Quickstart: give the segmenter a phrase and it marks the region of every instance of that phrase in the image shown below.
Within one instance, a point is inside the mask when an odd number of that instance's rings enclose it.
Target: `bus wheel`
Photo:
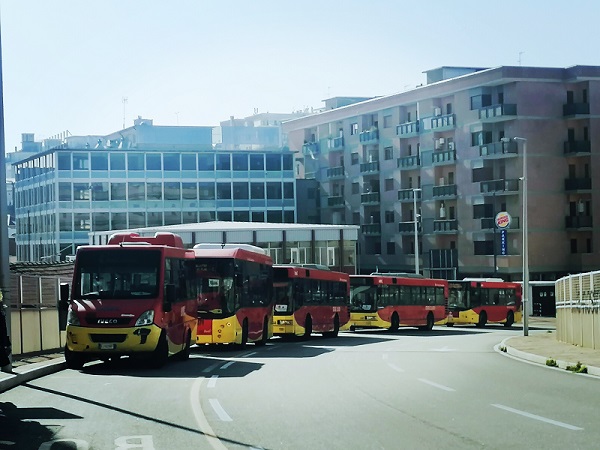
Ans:
[[[76,370],[80,370],[83,366],[86,361],[83,355],[76,352],[70,351],[66,345],[64,351],[65,355],[65,359],[67,368]]]
[[[339,318],[337,314],[336,315],[334,319],[334,324],[333,331],[323,333],[323,336],[329,338],[334,338],[338,336],[340,327],[339,324]]]
[[[399,317],[397,313],[395,312],[394,312],[391,319],[391,324],[389,328],[389,331],[394,332],[398,330],[399,326]]]
[[[351,325],[349,329],[351,332],[355,332],[356,331],[356,327],[353,325]]]
[[[152,351],[148,362],[151,368],[158,369],[164,366],[167,362],[169,354],[168,344],[166,334],[163,330],[160,336],[156,347],[154,351]]]
[[[507,315],[507,318],[505,324],[504,322],[504,327],[511,327],[514,323],[514,315],[513,311],[509,311]]]
[[[190,356],[191,350],[191,332],[188,331],[186,339],[184,344],[184,348],[178,353],[177,358],[178,360],[183,361],[188,360]]]
[[[265,316],[263,327],[262,335],[260,340],[255,342],[256,347],[257,346],[263,346],[267,343],[268,337],[268,321],[266,317]]]
[[[434,323],[434,319],[432,314],[430,312],[427,316],[426,321],[426,325],[418,328],[421,330],[424,331],[430,331],[433,329]]]
[[[479,328],[484,328],[487,322],[487,313],[484,311],[482,311],[479,316],[479,320],[477,324],[475,325]]]
[[[446,323],[446,326],[449,327],[453,327],[454,325],[454,323],[450,322]]]
[[[305,331],[303,337],[305,339],[309,339],[312,333],[312,319],[310,315],[307,315],[305,321]]]

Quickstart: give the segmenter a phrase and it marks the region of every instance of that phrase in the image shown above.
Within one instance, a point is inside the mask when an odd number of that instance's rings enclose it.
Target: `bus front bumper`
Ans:
[[[146,326],[122,328],[96,328],[68,325],[66,331],[66,344],[68,349],[73,352],[77,352],[94,354],[121,355],[127,355],[135,353],[150,352],[156,349],[162,329],[154,324]]]

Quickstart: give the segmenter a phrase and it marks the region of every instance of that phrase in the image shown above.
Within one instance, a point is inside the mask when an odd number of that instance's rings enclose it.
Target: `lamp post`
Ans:
[[[419,254],[418,231],[418,217],[420,216],[417,212],[417,202],[416,198],[417,196],[417,192],[421,192],[421,188],[413,188],[413,215],[414,229],[415,251],[415,274],[419,275]]]
[[[528,311],[529,289],[529,266],[528,243],[528,190],[527,183],[528,179],[527,174],[527,139],[522,137],[513,137],[512,140],[517,142],[522,140],[523,144],[523,174],[522,178],[523,200],[523,219],[522,223],[523,227],[523,254],[522,258],[523,272],[522,302],[523,308],[523,328],[524,336],[528,336]],[[509,141],[511,139],[503,138],[504,143]]]

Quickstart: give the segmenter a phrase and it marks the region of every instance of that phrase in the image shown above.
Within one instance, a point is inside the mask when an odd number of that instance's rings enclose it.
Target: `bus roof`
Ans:
[[[344,272],[333,271],[328,268],[326,269],[322,269],[315,267],[307,267],[304,265],[292,265],[275,265],[273,266],[276,272],[285,272],[288,278],[309,278],[322,280],[339,281],[349,282],[349,275]]]
[[[108,240],[107,245],[147,245],[165,246],[177,248],[184,248],[183,240],[180,236],[169,232],[158,232],[153,236],[141,236],[137,233],[129,232],[114,233]]]
[[[217,243],[201,243],[194,245],[193,249],[242,249],[264,255],[267,255],[267,252],[262,248],[250,244],[226,243],[219,244]]]
[[[375,275],[350,275],[351,285],[353,280],[360,280],[367,281],[372,285],[397,285],[420,286],[447,286],[448,282],[444,279],[434,279],[422,277],[403,277],[391,276],[387,274],[379,274]]]
[[[236,259],[246,261],[255,262],[272,266],[273,264],[271,257],[263,253],[260,253],[244,248],[246,246],[237,246],[221,247],[221,244],[214,247],[202,248],[195,246],[193,250],[195,254],[196,259],[205,258]]]

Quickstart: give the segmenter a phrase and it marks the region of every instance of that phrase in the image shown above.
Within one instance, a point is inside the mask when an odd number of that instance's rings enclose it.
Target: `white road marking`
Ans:
[[[401,368],[393,364],[389,363],[387,364],[394,370],[398,372],[405,372],[404,369]]]
[[[232,419],[226,412],[223,408],[218,400],[219,399],[209,399],[209,401],[215,412],[218,416],[220,420],[227,422],[232,421]]]
[[[436,383],[426,379],[420,378],[418,380],[424,383],[443,390],[450,392],[454,392],[456,390],[455,389]]]
[[[204,378],[197,378],[192,386],[190,398],[191,402],[192,410],[200,431],[204,434],[211,446],[216,450],[227,450],[227,449],[214,433],[207,420],[200,405],[200,388]]]
[[[382,355],[382,359],[386,360],[387,358],[388,360],[389,355],[385,353],[383,354]]]
[[[562,422],[540,416],[506,406],[498,404],[492,404],[494,407],[526,417],[561,427],[566,428],[570,430],[579,431],[584,429],[582,428]]]
[[[206,368],[201,372],[206,373],[213,371],[219,364],[220,363],[216,363]]]
[[[219,377],[217,376],[219,375],[213,375],[209,380],[207,386],[209,388],[213,388],[216,386],[216,382]]]
[[[249,357],[254,355],[258,353],[256,352],[251,352],[245,355],[242,356],[244,357]]]
[[[224,365],[220,367],[220,370],[223,370],[228,368],[235,363],[235,361],[231,361],[224,364]]]
[[[438,349],[431,349],[431,351],[442,352],[449,352],[456,351],[456,349],[450,348],[446,346],[443,347]]]

